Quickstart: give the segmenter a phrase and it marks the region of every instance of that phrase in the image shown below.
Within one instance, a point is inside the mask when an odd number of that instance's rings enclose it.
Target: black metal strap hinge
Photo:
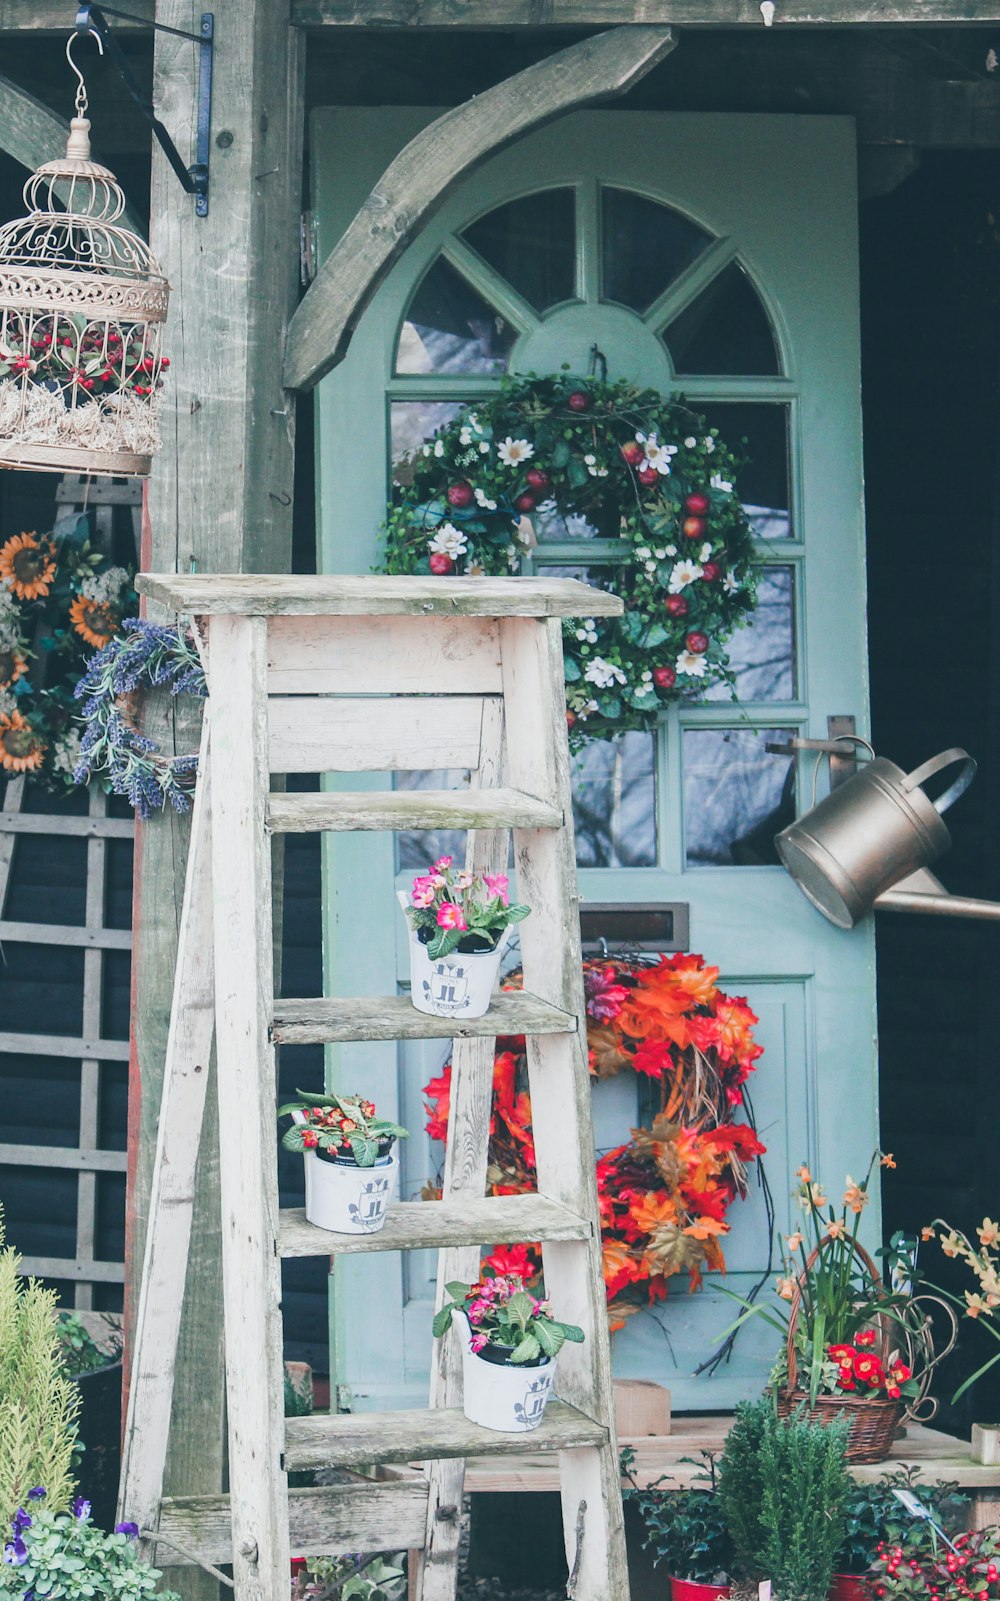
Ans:
[[[209,206],[209,168],[212,80],[214,45],[214,13],[202,13],[199,34],[194,34],[153,22],[153,29],[191,40],[199,46],[199,72],[196,127],[196,160],[190,167],[185,164],[167,130],[157,116],[152,104],[135,77],[127,59],[110,28],[105,13],[137,21],[145,20],[111,7],[103,8],[96,4],[77,5],[75,28],[78,34],[92,34],[107,51],[136,104],[150,125],[157,140],[185,191],[195,196],[196,216],[207,217]]]

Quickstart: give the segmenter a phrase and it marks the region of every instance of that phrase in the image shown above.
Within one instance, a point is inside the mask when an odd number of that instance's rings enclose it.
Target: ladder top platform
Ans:
[[[501,616],[556,617],[622,615],[622,599],[573,579],[497,578],[350,575],[142,574],[135,581],[139,592],[179,612],[196,615],[226,614],[247,616],[304,615],[348,616],[433,615],[454,617]]]

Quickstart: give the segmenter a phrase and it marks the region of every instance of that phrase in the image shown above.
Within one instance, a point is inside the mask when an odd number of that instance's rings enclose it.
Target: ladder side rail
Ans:
[[[539,1192],[593,1221],[594,1233],[590,1242],[543,1243],[546,1290],[559,1317],[584,1328],[584,1344],[566,1344],[558,1359],[557,1393],[609,1430],[605,1448],[568,1450],[560,1455],[564,1535],[574,1601],[624,1601],[629,1593],[615,1427],[605,1289],[603,1281],[585,1017],[560,622],[535,623],[513,618],[500,622],[510,783],[539,798],[563,804],[565,826],[560,830],[514,830],[519,898],[531,906],[531,915],[520,927],[525,986],[579,1017],[577,1034],[527,1039],[528,1067]]]
[[[449,1122],[444,1161],[443,1199],[482,1199],[486,1188],[496,1039],[487,1037],[453,1042]],[[427,1525],[423,1550],[414,1553],[417,1578],[413,1590],[419,1601],[453,1601],[456,1594],[466,1460],[459,1458],[424,1464],[429,1486]],[[462,1349],[457,1327],[437,1343],[432,1359],[430,1406],[451,1407],[462,1405]],[[473,778],[474,787],[487,789],[501,786],[504,763],[504,722],[502,701],[485,700],[479,767]],[[511,840],[508,830],[478,830],[467,835],[466,866],[473,870],[499,872],[505,869]],[[447,1282],[472,1282],[479,1277],[480,1249],[477,1245],[443,1250],[439,1253],[435,1310],[444,1302]]]
[[[118,1516],[148,1530],[157,1529],[164,1478],[195,1193],[195,1179],[207,1091],[214,1026],[214,974],[212,942],[210,765],[208,759],[209,720],[206,708],[200,747],[200,774],[195,797],[152,1180],[141,1284],[133,1336]]]
[[[268,1028],[274,999],[270,842],[265,827],[269,774],[267,738],[267,623],[264,617],[219,616],[212,619],[210,673],[212,708],[212,890],[216,980],[217,1081],[220,1118],[220,1173],[230,1492],[236,1601],[278,1601],[288,1593],[290,1567],[287,1478],[283,1468],[284,1428],[280,1261],[277,1252],[276,1072]]]

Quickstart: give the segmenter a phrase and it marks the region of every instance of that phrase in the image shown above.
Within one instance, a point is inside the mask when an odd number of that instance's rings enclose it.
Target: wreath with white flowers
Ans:
[[[505,379],[498,393],[464,409],[408,458],[387,520],[385,572],[473,576],[518,573],[524,555],[541,540],[573,539],[594,585],[621,596],[626,608],[621,618],[580,618],[563,623],[570,743],[654,726],[662,706],[721,681],[733,684],[726,645],[757,604],[753,544],[747,518],[734,489],[743,460],[685,402],[625,383],[559,375]],[[587,552],[594,537],[623,545],[610,559],[606,547]]]

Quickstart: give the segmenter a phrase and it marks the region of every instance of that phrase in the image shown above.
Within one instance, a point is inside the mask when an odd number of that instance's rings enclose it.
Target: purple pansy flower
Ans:
[[[16,1534],[13,1540],[4,1547],[3,1560],[7,1565],[23,1565],[28,1559],[27,1548],[20,1534]]]
[[[124,1521],[115,1525],[114,1532],[126,1535],[131,1538],[137,1538],[139,1533],[138,1525],[134,1522],[130,1521]]]
[[[39,1500],[45,1498],[46,1494],[45,1487],[37,1486],[28,1491],[28,1500]]]
[[[73,1514],[76,1519],[80,1521],[85,1521],[90,1518],[92,1509],[90,1501],[79,1496],[74,1503],[73,1510]]]
[[[12,1522],[12,1529],[15,1534],[19,1534],[25,1529],[32,1526],[32,1518],[25,1512],[23,1508],[19,1508],[15,1513]]]

